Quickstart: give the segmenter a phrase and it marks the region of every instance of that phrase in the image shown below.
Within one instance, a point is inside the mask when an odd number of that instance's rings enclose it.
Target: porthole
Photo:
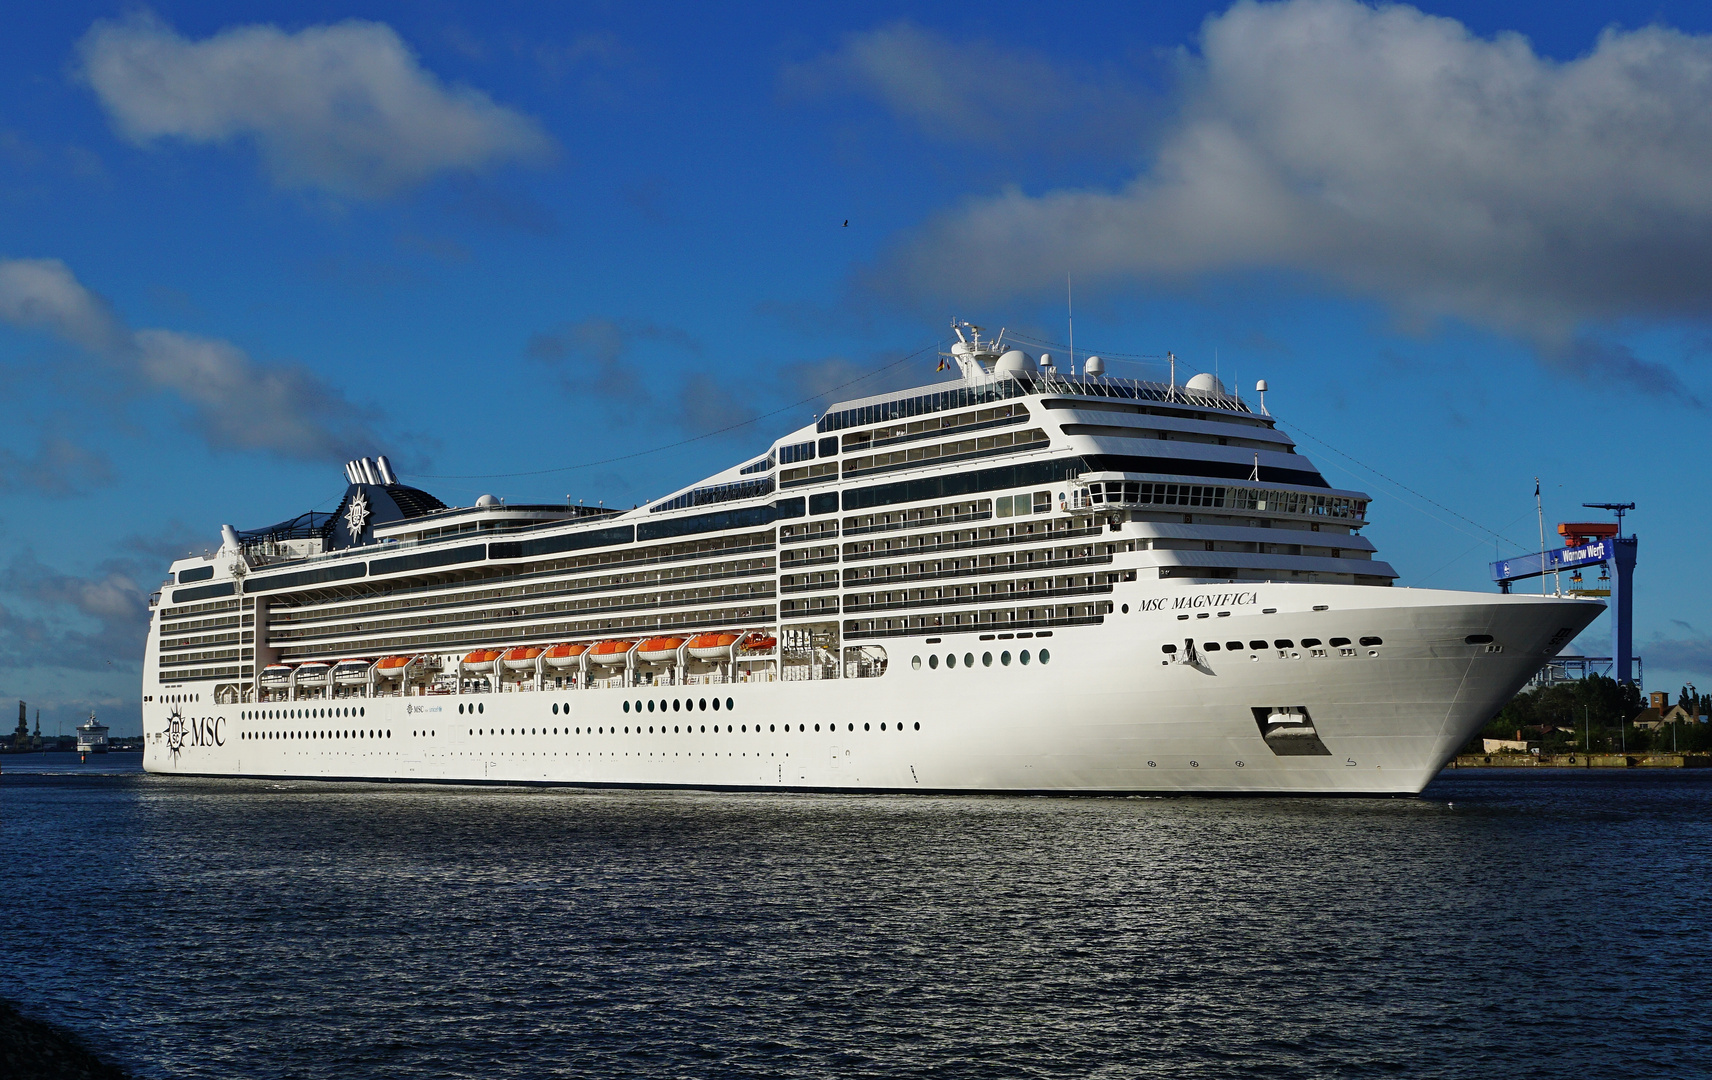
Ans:
[[[1000,653],[1000,662],[1002,666],[1009,666],[1011,662],[1011,653],[1007,650]]]
[[[1161,646],[1162,652],[1166,654],[1174,654],[1177,650],[1177,645],[1168,643]]]
[[[821,729],[821,725],[818,723],[814,725],[814,730],[818,733]]]
[[[653,726],[649,726],[648,731],[649,734],[653,734],[654,730]]]
[[[1275,639],[1273,644],[1277,649],[1284,650],[1289,649],[1293,647],[1293,643],[1291,639]]]
[[[955,668],[957,663],[957,659],[955,654],[947,654],[945,658],[945,662],[948,669]]]
[[[358,717],[366,717],[366,707],[362,707],[358,709]]]
[[[650,713],[655,712],[655,702],[651,699],[647,704],[647,708]]]
[[[914,722],[914,729],[919,731],[921,726],[919,722]]]
[[[1465,639],[1465,643],[1470,645],[1487,644],[1491,643],[1494,639],[1491,635],[1483,634],[1468,635]]]
[[[1360,646],[1367,647],[1379,646],[1383,644],[1382,638],[1377,637],[1363,637],[1359,639]]]
[[[732,699],[728,697],[725,701],[725,706],[727,711],[731,710],[733,706],[733,702]]]
[[[719,699],[715,698],[712,703],[713,711],[719,711],[720,707],[720,703]]]
[[[1022,665],[1027,666],[1030,662],[1030,651],[1025,649],[1019,653],[1019,660]]]
[[[776,729],[775,725],[770,724],[768,728],[768,732],[774,732]]]
[[[931,669],[937,669],[939,666],[939,657],[936,655],[930,655],[928,659],[928,664]]]
[[[1249,648],[1253,650],[1263,650],[1268,648],[1267,642],[1263,640],[1251,640],[1249,643]]]
[[[628,713],[630,710],[630,702],[627,701],[623,703],[623,712]]]
[[[1316,638],[1304,638],[1302,641],[1302,647],[1307,648],[1313,648],[1322,644],[1321,640]]]
[[[673,711],[681,711],[681,699],[674,699],[672,703]]]
[[[869,723],[865,722],[864,725],[864,730],[866,731],[871,730]]]
[[[1121,612],[1124,614],[1128,614],[1130,610],[1130,606],[1126,603],[1121,606]]]
[[[982,661],[984,666],[988,667],[992,666],[993,660],[993,654],[989,652],[983,653]]]
[[[559,710],[559,706],[557,703],[553,703],[551,710],[553,715],[558,715]]]
[[[476,707],[478,713],[485,713],[485,704],[478,704]]]
[[[1151,768],[1156,768],[1157,766],[1156,761],[1150,760],[1145,763]]]
[[[917,655],[912,657],[912,668],[919,670],[922,665],[922,661],[921,656]]]
[[[1049,650],[1043,648],[1038,651],[1038,660],[1042,665],[1049,663],[1050,659],[1050,654]]]
[[[974,658],[972,653],[966,653],[963,659],[963,662],[966,667],[972,667],[974,663]]]
[[[1350,639],[1341,637],[1331,638],[1329,644],[1333,647],[1341,647],[1350,645]]]
[[[699,699],[699,707],[700,711],[707,711],[707,699]]]

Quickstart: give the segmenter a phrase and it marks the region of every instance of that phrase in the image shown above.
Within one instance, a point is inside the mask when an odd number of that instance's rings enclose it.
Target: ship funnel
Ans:
[[[357,462],[353,460],[346,463],[345,468],[348,483],[353,484],[363,483]]]
[[[380,483],[379,476],[371,460],[365,457],[359,460],[359,467],[363,477],[364,482],[373,485]]]
[[[375,464],[383,484],[390,486],[398,483],[396,476],[391,467],[388,458],[383,455],[375,457]]]
[[[221,530],[223,548],[235,552],[242,551],[242,546],[236,531],[232,525],[222,523]]]

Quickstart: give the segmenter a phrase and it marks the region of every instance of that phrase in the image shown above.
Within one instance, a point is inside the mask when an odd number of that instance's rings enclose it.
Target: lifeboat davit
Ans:
[[[492,672],[501,656],[501,652],[497,650],[490,650],[478,649],[467,654],[463,661],[463,666],[466,671],[478,673]]]
[[[547,649],[545,653],[545,663],[550,667],[560,669],[580,666],[582,654],[588,651],[589,647],[587,643],[577,643],[573,644],[560,644]]]
[[[300,686],[316,686],[325,684],[331,666],[318,660],[302,663],[297,669],[296,684]]]
[[[513,648],[505,652],[502,659],[505,667],[512,671],[533,671],[536,667],[536,659],[545,651],[543,647],[529,646]]]
[[[738,635],[726,633],[719,634],[703,634],[690,638],[688,654],[697,659],[705,660],[722,659],[729,655],[730,647],[738,641]]]
[[[341,685],[349,685],[367,683],[371,662],[365,659],[353,658],[338,661],[333,667],[332,672],[334,682]]]
[[[765,637],[758,634],[751,634],[740,647],[742,651],[753,652],[771,652],[777,647],[777,638],[769,636]]]
[[[604,665],[624,664],[626,655],[635,643],[633,640],[612,640],[597,643],[589,651],[589,655],[594,662]]]
[[[661,663],[675,661],[679,650],[686,640],[680,637],[659,637],[644,640],[637,651],[638,658],[648,663]]]
[[[265,667],[262,672],[260,678],[263,685],[270,686],[285,686],[289,681],[291,673],[295,670],[293,666],[284,664],[273,664]]]
[[[376,665],[376,674],[383,679],[398,679],[406,668],[409,664],[412,658],[403,656],[393,656],[382,658]]]

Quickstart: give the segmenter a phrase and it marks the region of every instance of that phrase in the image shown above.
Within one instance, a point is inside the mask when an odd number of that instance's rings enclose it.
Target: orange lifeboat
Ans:
[[[688,653],[694,658],[704,660],[723,659],[729,655],[730,647],[738,641],[738,635],[726,633],[704,634],[690,638]]]
[[[588,643],[558,644],[545,651],[545,662],[548,666],[558,669],[580,666],[580,658],[589,648]]]
[[[466,655],[463,661],[463,666],[466,671],[479,673],[492,672],[501,655],[500,651],[496,650],[477,649]]]
[[[624,664],[626,655],[636,642],[632,640],[611,640],[597,643],[589,651],[589,655],[594,662],[604,665]]]
[[[503,654],[502,660],[506,669],[513,671],[533,671],[536,666],[536,659],[545,651],[543,647],[531,646],[511,648]]]
[[[389,656],[381,659],[376,665],[376,672],[378,677],[384,679],[398,679],[411,661],[411,657],[401,656]]]
[[[679,648],[684,644],[685,639],[680,637],[659,637],[644,640],[636,653],[638,658],[646,662],[655,663],[671,662],[676,660]]]
[[[265,667],[261,673],[260,680],[264,686],[275,686],[282,687],[287,685],[291,674],[294,669],[292,665],[282,664],[273,664]]]
[[[297,670],[296,684],[302,686],[320,686],[326,683],[331,666],[323,662],[317,661],[309,661],[300,665]]]
[[[742,651],[757,652],[771,652],[777,647],[777,638],[769,636],[764,637],[757,633],[749,635],[741,646]]]

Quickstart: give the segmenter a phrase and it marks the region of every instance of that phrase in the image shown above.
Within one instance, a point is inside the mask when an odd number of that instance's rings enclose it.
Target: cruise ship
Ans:
[[[204,776],[718,789],[916,792],[1302,794],[1417,794],[1475,730],[1604,609],[1598,601],[1401,588],[1367,537],[1369,496],[1332,487],[1270,416],[1207,374],[1169,383],[1113,378],[1097,355],[1063,365],[963,323],[939,364],[952,380],[841,403],[754,457],[631,511],[566,504],[512,505],[487,495],[461,508],[400,482],[385,457],[349,462],[339,507],[247,532],[223,525],[218,551],[177,561],[152,603],[142,686],[147,770]]]

